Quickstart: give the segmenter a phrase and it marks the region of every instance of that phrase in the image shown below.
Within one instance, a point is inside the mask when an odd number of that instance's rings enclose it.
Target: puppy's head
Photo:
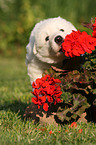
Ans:
[[[32,55],[34,55],[38,57],[41,61],[49,63],[57,63],[65,58],[64,53],[61,52],[61,45],[64,40],[66,35],[71,33],[72,31],[77,29],[69,22],[62,18],[58,17],[56,18],[52,18],[42,21],[41,22],[36,24],[32,32],[31,33],[29,44],[27,46],[27,59],[29,59],[29,61],[32,57]]]

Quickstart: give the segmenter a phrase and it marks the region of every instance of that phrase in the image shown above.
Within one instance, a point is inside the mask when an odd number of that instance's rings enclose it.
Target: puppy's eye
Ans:
[[[64,32],[64,29],[60,29],[60,31]]]
[[[48,35],[45,39],[47,42],[49,40],[49,36]]]

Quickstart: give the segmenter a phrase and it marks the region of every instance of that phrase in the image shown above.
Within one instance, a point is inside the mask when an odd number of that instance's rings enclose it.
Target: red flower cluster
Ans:
[[[95,18],[95,23],[92,25],[93,29],[92,35],[95,39],[96,37],[96,16]]]
[[[32,87],[35,88],[33,92],[32,93],[35,97],[32,98],[32,101],[33,103],[38,105],[38,110],[42,104],[43,105],[43,109],[46,111],[48,111],[48,103],[46,102],[52,103],[53,101],[55,106],[57,102],[58,103],[62,101],[60,98],[60,97],[62,93],[61,88],[57,83],[61,83],[62,82],[58,79],[55,79],[49,75],[48,74],[44,76],[44,77],[36,79],[36,82],[33,82]]]
[[[62,51],[66,54],[64,55],[68,57],[81,56],[79,55],[86,53],[84,52],[91,53],[92,53],[92,50],[95,50],[96,42],[96,38],[92,37],[90,36],[92,35],[88,35],[85,31],[81,32],[79,30],[77,31],[72,31],[72,33],[67,35],[62,44]],[[93,26],[95,30],[96,30],[96,29],[95,25],[96,27],[95,23]]]

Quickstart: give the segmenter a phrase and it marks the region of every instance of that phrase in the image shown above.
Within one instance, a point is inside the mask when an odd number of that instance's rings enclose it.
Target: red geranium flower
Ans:
[[[61,87],[57,84],[62,82],[58,79],[55,79],[49,75],[46,75],[43,77],[35,80],[37,81],[33,82],[32,86],[34,89],[34,91],[32,93],[35,97],[32,98],[32,101],[33,103],[38,105],[38,107],[39,109],[41,105],[43,105],[43,109],[46,111],[48,111],[48,102],[51,103],[55,102],[54,103],[55,106],[57,102],[58,103],[62,101],[61,98],[60,99],[62,93],[61,88]]]
[[[76,122],[72,122],[72,124],[68,127],[71,128],[75,127],[76,128],[77,127],[77,123]]]
[[[62,44],[62,51],[66,54],[64,55],[68,57],[81,56],[79,55],[86,53],[84,52],[91,53],[92,53],[92,50],[94,50],[96,45],[96,39],[92,37],[90,36],[92,35],[88,35],[85,31],[81,32],[79,30],[77,31],[72,31],[72,33],[67,35],[65,38],[64,42]]]
[[[96,37],[96,16],[95,18],[95,23],[92,25],[93,29],[92,35],[95,39]]]
[[[52,129],[49,133],[49,134],[53,134]]]
[[[81,128],[78,132],[78,133],[82,133],[83,130]]]
[[[37,96],[38,97],[34,97],[33,96],[32,101],[34,104],[38,104],[38,110],[40,107],[40,105],[44,105],[46,100],[46,97],[44,96],[41,97]]]

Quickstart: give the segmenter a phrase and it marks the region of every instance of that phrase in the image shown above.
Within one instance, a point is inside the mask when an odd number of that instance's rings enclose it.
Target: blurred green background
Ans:
[[[60,16],[70,21],[75,25],[77,29],[84,30],[83,26],[81,26],[81,23],[84,22],[89,22],[92,16],[94,19],[96,15],[96,0],[79,0],[81,1],[75,0],[0,0],[0,56],[11,57],[11,56],[16,57],[25,58],[26,50],[25,48],[28,42],[31,31],[35,24],[41,20],[52,17],[55,17]]]

